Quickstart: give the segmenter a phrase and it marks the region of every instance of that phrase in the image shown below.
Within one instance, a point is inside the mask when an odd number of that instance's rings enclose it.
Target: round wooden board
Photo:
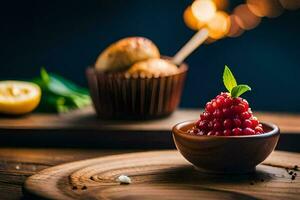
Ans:
[[[262,164],[257,167],[256,172],[251,174],[235,175],[205,174],[196,170],[176,151],[150,151],[152,152],[134,153],[117,155],[79,161],[65,164],[49,168],[38,173],[28,178],[24,187],[25,194],[40,198],[53,199],[141,199],[197,199],[201,198],[206,199],[298,199],[300,194],[300,183],[299,179],[291,180],[291,176],[286,168],[292,168],[296,165],[300,166],[300,154],[296,154],[280,152],[275,152]],[[127,175],[131,178],[132,183],[128,185],[121,184],[115,180],[121,174]]]

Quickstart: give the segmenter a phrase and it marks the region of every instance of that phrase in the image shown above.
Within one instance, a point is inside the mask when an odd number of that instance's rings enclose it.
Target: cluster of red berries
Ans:
[[[264,133],[263,127],[259,122],[256,117],[254,117],[247,101],[240,97],[232,98],[229,93],[222,93],[206,104],[205,111],[200,115],[200,119],[196,122],[194,127],[188,131],[189,134],[198,135],[205,135],[228,136],[252,135]]]

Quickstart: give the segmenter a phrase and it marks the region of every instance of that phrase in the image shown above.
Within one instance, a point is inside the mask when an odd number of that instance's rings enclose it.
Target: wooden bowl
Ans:
[[[246,173],[254,171],[256,166],[267,158],[274,149],[278,141],[280,133],[279,129],[276,125],[269,123],[262,123],[263,127],[267,132],[260,135],[238,136],[197,136],[189,135],[185,132],[193,126],[195,121],[188,121],[177,124],[173,128],[173,138],[177,148],[183,156],[185,158],[195,166],[198,170],[207,172],[218,173]]]

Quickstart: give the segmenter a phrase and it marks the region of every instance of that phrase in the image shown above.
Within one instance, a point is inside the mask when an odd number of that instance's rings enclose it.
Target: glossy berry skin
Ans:
[[[252,128],[252,124],[251,120],[247,119],[243,121],[243,128]]]
[[[232,131],[229,129],[227,129],[223,131],[224,136],[231,136],[232,135]]]
[[[230,119],[225,119],[223,123],[224,128],[227,129],[231,129],[232,128],[234,124],[232,120]]]
[[[240,119],[238,118],[234,118],[233,121],[234,123],[234,127],[240,127],[242,123]]]
[[[232,98],[229,93],[222,93],[210,101],[206,104],[205,111],[200,115],[200,119],[196,122],[194,127],[188,131],[188,135],[189,134],[200,136],[204,135],[213,136],[236,136],[251,135],[260,134],[264,133],[263,127],[257,119],[258,118],[254,117],[248,102],[244,99],[240,97]]]
[[[244,129],[243,130],[243,135],[254,135],[255,134],[255,130],[252,129],[248,127]]]
[[[232,129],[232,131],[233,135],[238,136],[238,135],[242,135],[242,129],[240,128],[236,128]]]

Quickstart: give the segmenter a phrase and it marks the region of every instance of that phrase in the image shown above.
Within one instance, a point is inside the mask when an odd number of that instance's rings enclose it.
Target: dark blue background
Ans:
[[[152,39],[160,48],[162,54],[172,56],[194,33],[185,26],[182,18],[182,14],[187,5],[191,4],[192,0],[86,0],[60,1],[56,0],[46,1],[11,1],[0,4],[0,40],[1,44],[0,59],[0,79],[20,79],[29,78],[37,75],[41,66],[45,66],[49,71],[56,72],[86,86],[85,68],[94,62],[101,50],[111,43],[123,37],[139,35]],[[236,75],[238,82],[247,83],[254,88],[252,92],[244,96],[252,103],[252,108],[260,110],[268,110],[300,112],[300,86],[299,82],[300,68],[300,10],[284,12],[280,17],[273,19],[264,18],[259,26],[237,38],[227,38],[209,45],[204,45],[190,56],[186,61],[190,65],[190,69],[183,97],[181,107],[203,107],[206,101],[224,89],[221,79],[224,64],[229,65]],[[230,1],[232,7],[243,1]]]

